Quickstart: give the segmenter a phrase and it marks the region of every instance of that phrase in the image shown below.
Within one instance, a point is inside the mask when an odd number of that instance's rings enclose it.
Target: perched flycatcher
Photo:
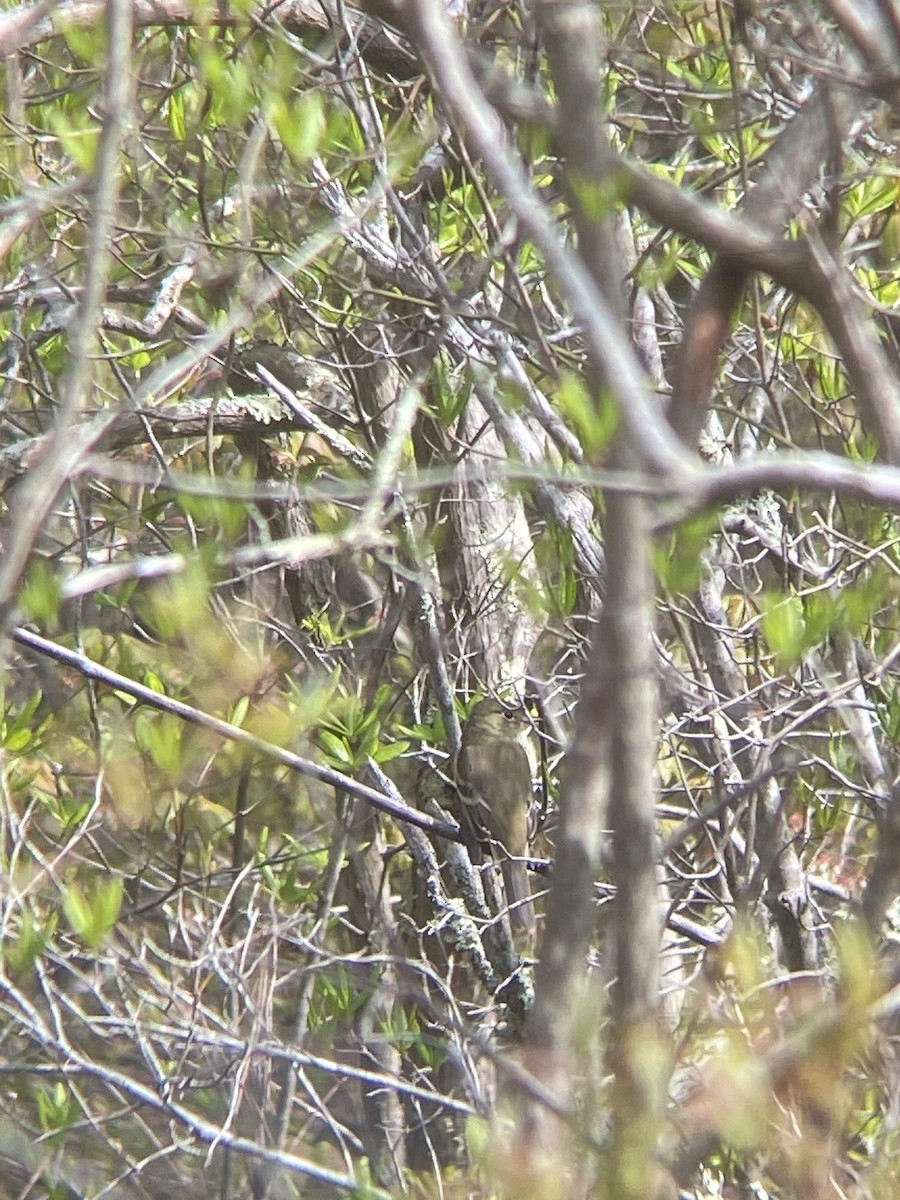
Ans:
[[[464,808],[463,825],[468,831],[473,862],[482,862],[479,843],[489,838],[494,844],[493,853],[500,860],[513,929],[531,932],[535,926],[535,914],[524,860],[528,853],[528,819],[532,796],[532,777],[528,752],[518,739],[529,727],[522,710],[506,707],[491,697],[477,702],[464,726],[458,765],[458,775]]]

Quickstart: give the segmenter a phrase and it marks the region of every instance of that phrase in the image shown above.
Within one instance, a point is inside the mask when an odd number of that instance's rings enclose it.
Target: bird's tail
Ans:
[[[502,864],[502,870],[509,909],[510,921],[514,931],[533,933],[536,925],[536,918],[525,863],[519,860],[507,859]]]

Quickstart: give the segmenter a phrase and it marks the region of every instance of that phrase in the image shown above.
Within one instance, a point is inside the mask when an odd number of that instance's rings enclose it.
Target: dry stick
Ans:
[[[60,1052],[61,1065],[53,1064],[53,1075],[68,1078],[84,1077],[99,1081],[132,1100],[138,1106],[161,1114],[184,1127],[199,1141],[212,1148],[226,1147],[253,1160],[264,1161],[323,1182],[343,1191],[358,1194],[362,1186],[359,1180],[293,1154],[266,1148],[247,1138],[238,1136],[183,1104],[173,1091],[164,1097],[158,1088],[144,1085],[123,1070],[88,1058],[64,1036],[59,1028],[43,1018],[13,981],[1,974],[5,997],[15,1003],[28,1020],[34,1038],[42,1047],[56,1047]],[[390,1200],[389,1194],[368,1184],[364,1189],[370,1200]]]
[[[330,845],[327,864],[316,907],[314,926],[307,939],[310,950],[306,956],[307,963],[312,967],[312,950],[319,948],[320,934],[324,931],[333,903],[342,868],[348,840],[348,826],[345,818],[346,798],[342,795],[340,799],[338,815]],[[282,1067],[280,1082],[280,1095],[274,1116],[273,1147],[281,1153],[284,1149],[289,1135],[290,1119],[296,1092],[297,1072],[294,1060],[286,1059]],[[297,1047],[302,1043],[308,1031],[311,998],[317,977],[314,970],[308,969],[303,974],[291,1039],[292,1046]],[[271,1166],[260,1188],[263,1198],[268,1194],[271,1172]]]

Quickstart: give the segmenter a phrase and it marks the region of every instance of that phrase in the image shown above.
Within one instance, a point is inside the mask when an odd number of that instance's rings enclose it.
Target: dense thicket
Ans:
[[[0,919],[0,1195],[11,1197],[282,1197],[347,1193],[538,1197],[893,1196],[899,1151],[894,934],[900,853],[897,783],[900,412],[898,319],[900,16],[892,1],[642,3],[373,1],[365,13],[335,2],[46,1],[0,14],[4,116],[0,133],[0,452],[4,669]],[[534,780],[529,871],[538,936],[509,920],[501,873],[467,831],[456,760],[466,716],[486,692],[525,710]]]

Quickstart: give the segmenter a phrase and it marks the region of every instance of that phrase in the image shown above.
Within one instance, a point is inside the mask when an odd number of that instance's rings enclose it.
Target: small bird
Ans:
[[[532,794],[531,766],[526,749],[518,739],[529,727],[523,711],[507,707],[489,697],[476,702],[465,724],[457,766],[457,773],[463,805],[462,824],[468,834],[469,848],[476,865],[481,862],[480,844],[489,838],[495,844],[494,853],[500,860],[512,926],[519,931],[533,932],[536,921],[525,861],[528,851],[528,820]]]

